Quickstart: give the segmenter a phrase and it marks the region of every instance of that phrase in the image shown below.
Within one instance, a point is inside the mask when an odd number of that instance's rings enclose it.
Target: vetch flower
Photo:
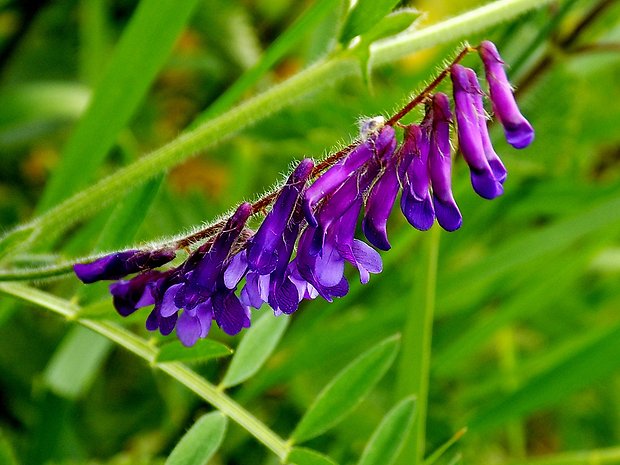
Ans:
[[[430,131],[429,122],[425,121],[421,126],[413,124],[405,127],[404,139],[398,154],[399,162],[398,171],[399,179],[403,190],[400,203],[402,212],[409,223],[417,229],[423,231],[430,229],[436,219],[430,190],[431,184],[428,159],[430,142]]]
[[[438,223],[447,231],[454,231],[462,226],[462,216],[454,199],[451,188],[451,167],[450,134],[451,113],[449,99],[445,93],[436,93],[428,109],[430,113],[431,126],[429,156],[429,165],[430,175],[433,192],[433,204]]]
[[[512,88],[509,82],[504,69],[504,63],[499,54],[495,45],[489,41],[483,41],[479,47],[479,53],[483,62],[487,81],[489,85],[490,97],[495,115],[503,126],[508,143],[518,149],[527,147],[534,140],[534,131],[531,125],[521,113],[515,100]]]
[[[459,146],[465,160],[470,167],[472,187],[482,198],[491,199],[503,194],[503,188],[500,182],[496,179],[485,154],[479,120],[478,109],[474,99],[482,96],[474,71],[455,63],[451,68],[451,75],[453,87],[455,106],[455,113],[457,125]]]

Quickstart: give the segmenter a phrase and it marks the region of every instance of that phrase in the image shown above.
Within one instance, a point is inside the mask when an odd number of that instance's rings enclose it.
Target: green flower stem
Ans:
[[[14,236],[28,234],[30,243],[38,238],[59,235],[68,228],[126,194],[128,190],[181,162],[200,151],[230,137],[245,127],[265,118],[302,97],[329,85],[333,85],[347,77],[360,72],[356,58],[344,52],[331,57],[301,72],[295,76],[243,103],[224,114],[205,123],[194,129],[183,134],[173,141],[91,186],[24,226],[8,233],[0,242],[0,250],[15,247]],[[401,58],[414,51],[459,39],[520,15],[526,11],[546,5],[553,0],[499,0],[440,23],[377,43],[371,49],[371,65],[375,66]]]
[[[413,305],[408,314],[403,335],[403,346],[401,354],[397,385],[398,398],[414,394],[418,400],[416,418],[410,437],[404,450],[400,457],[400,463],[414,465],[423,463],[426,434],[426,419],[427,413],[433,320],[435,308],[437,273],[437,264],[441,229],[436,224],[422,241],[423,257],[415,275],[415,281],[411,302],[425,302],[422,308]]]
[[[79,317],[80,307],[76,304],[31,287],[15,283],[1,283],[0,291],[52,311],[63,316],[68,320],[73,321],[98,333],[128,350],[146,361],[152,366],[166,373],[191,390],[229,418],[236,422],[277,455],[282,461],[288,455],[290,447],[285,441],[249,412],[220,390],[185,365],[177,362],[165,363],[155,363],[158,350],[142,338],[114,323],[87,319]]]

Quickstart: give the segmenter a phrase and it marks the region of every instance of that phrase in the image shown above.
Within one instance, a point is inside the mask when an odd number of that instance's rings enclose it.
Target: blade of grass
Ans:
[[[121,129],[126,126],[167,58],[176,40],[199,0],[187,0],[180,2],[173,0],[145,0],[140,2],[116,49],[84,115],[64,149],[60,161],[47,185],[37,211],[42,212],[70,196],[91,182],[98,168],[113,145]]]
[[[406,320],[403,341],[403,350],[401,354],[398,374],[397,391],[399,397],[413,395],[418,399],[417,404],[416,420],[405,446],[397,463],[410,465],[422,463],[425,449],[426,433],[426,417],[427,413],[432,332],[436,292],[437,266],[440,237],[440,229],[437,225],[431,229],[423,243],[424,250],[419,260],[419,265],[411,296],[412,304]]]
[[[191,127],[196,127],[233,106],[243,95],[247,91],[253,86],[294,47],[305,34],[314,29],[319,22],[332,10],[337,6],[340,0],[320,0],[308,8],[303,14],[266,49],[260,60],[243,74],[204,111],[196,118]]]

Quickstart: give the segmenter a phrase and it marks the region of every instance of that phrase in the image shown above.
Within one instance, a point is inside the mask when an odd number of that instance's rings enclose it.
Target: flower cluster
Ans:
[[[183,345],[189,346],[208,335],[213,319],[224,332],[233,335],[250,325],[251,309],[268,304],[276,315],[294,313],[303,299],[322,298],[329,301],[347,294],[349,287],[345,274],[346,261],[357,269],[361,283],[368,283],[370,274],[382,272],[382,261],[376,249],[354,236],[360,216],[364,235],[370,244],[381,251],[390,249],[387,232],[387,223],[397,197],[401,190],[400,208],[407,221],[419,230],[428,230],[436,220],[448,232],[461,227],[462,217],[451,191],[451,126],[456,123],[460,151],[469,167],[473,189],[483,198],[492,199],[502,194],[507,171],[491,144],[483,102],[485,95],[473,70],[463,67],[455,61],[444,73],[449,73],[452,82],[454,109],[446,93],[425,91],[426,114],[420,123],[403,126],[404,134],[399,146],[395,130],[396,121],[373,118],[362,123],[360,141],[344,150],[333,164],[323,162],[316,166],[311,159],[304,159],[295,168],[284,185],[268,198],[274,203],[256,232],[245,226],[249,218],[262,209],[262,205],[242,203],[221,227],[209,230],[201,244],[178,266],[162,271],[155,269],[175,258],[175,247],[144,251],[132,250],[109,255],[87,264],[75,264],[75,273],[85,284],[103,279],[118,280],[109,286],[115,307],[125,317],[139,308],[154,305],[146,321],[146,328],[168,334],[175,329]],[[516,148],[524,148],[533,141],[534,131],[518,109],[499,54],[491,42],[485,41],[477,49],[482,59],[494,115],[504,128],[507,141]],[[140,273],[127,280],[121,278],[134,273]]]

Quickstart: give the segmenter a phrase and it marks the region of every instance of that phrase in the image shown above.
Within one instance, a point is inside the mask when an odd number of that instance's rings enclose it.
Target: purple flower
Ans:
[[[366,204],[365,213],[362,224],[364,234],[370,243],[379,249],[387,251],[391,248],[387,235],[387,222],[400,187],[397,172],[397,164],[396,157],[391,156],[387,159],[385,169],[371,189]]]
[[[171,249],[151,250],[130,250],[107,255],[87,264],[75,264],[73,267],[77,276],[82,282],[87,284],[102,280],[116,280],[133,273],[158,267],[174,259],[176,255],[175,251]]]
[[[422,126],[416,125],[410,125],[405,127],[404,139],[399,152],[399,165],[398,169],[399,179],[403,189],[401,200],[401,209],[408,222],[417,229],[424,231],[430,229],[436,219],[430,191],[430,177],[428,160],[430,141],[430,121],[425,121]]]
[[[487,199],[493,199],[503,193],[503,188],[500,182],[496,179],[487,159],[483,145],[482,135],[479,122],[479,111],[477,107],[482,105],[482,101],[478,106],[474,100],[481,99],[482,94],[474,71],[457,64],[451,67],[451,74],[454,96],[459,145],[464,158],[470,168],[472,186],[479,195]]]
[[[192,287],[201,291],[207,297],[215,291],[218,280],[221,276],[226,262],[229,257],[233,244],[240,236],[245,224],[252,212],[252,205],[246,202],[240,205],[224,226],[222,230],[215,239],[213,243],[192,272],[188,280],[188,284]]]
[[[111,284],[109,288],[113,298],[113,302],[114,306],[120,315],[127,316],[131,314],[139,308],[151,305],[156,303],[150,288],[153,283],[163,276],[163,273],[155,270],[150,270],[136,276],[129,280],[120,280]]]
[[[447,231],[454,231],[462,225],[462,217],[454,199],[451,189],[450,123],[451,117],[449,98],[443,93],[436,93],[430,106],[432,124],[429,153],[429,164],[430,174],[433,191],[433,204],[438,223]]]
[[[534,140],[534,131],[531,125],[523,116],[519,110],[503,66],[504,62],[501,58],[497,49],[493,43],[489,41],[483,41],[478,49],[485,68],[486,79],[489,85],[490,97],[495,114],[504,128],[506,138],[509,144],[518,149],[527,147]]]
[[[249,269],[262,275],[270,273],[276,269],[279,260],[288,262],[294,243],[283,250],[284,254],[281,258],[278,254],[282,251],[280,245],[283,240],[284,233],[290,221],[303,189],[314,167],[312,160],[304,158],[293,172],[280,192],[273,206],[255,235],[251,240],[247,249],[247,260]]]
[[[303,209],[306,219],[311,226],[317,226],[318,224],[313,211],[314,206],[322,199],[333,194],[351,177],[364,165],[374,157],[381,158],[385,156],[385,152],[393,151],[395,146],[395,134],[394,129],[390,126],[384,126],[379,133],[369,136],[366,140],[356,147],[342,160],[334,165],[324,173],[305,191],[303,203]]]

